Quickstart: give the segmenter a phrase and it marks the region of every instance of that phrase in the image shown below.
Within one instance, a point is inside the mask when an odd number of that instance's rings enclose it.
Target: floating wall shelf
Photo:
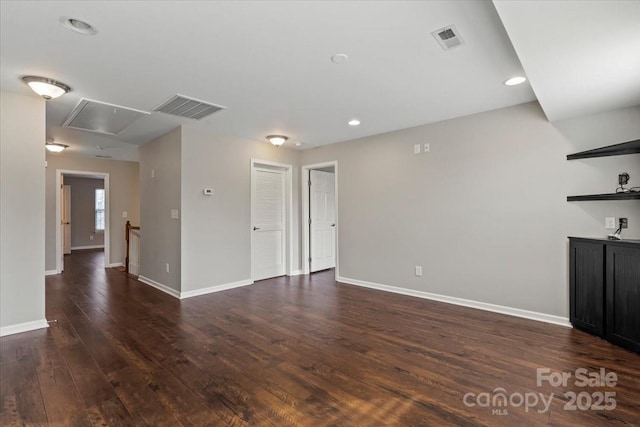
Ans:
[[[622,155],[635,154],[640,153],[640,139],[594,149],[567,155],[567,160],[572,160]],[[572,196],[567,196],[567,201],[593,201],[616,200],[640,200],[640,192],[632,192],[628,193],[621,193],[599,194]]]
[[[640,200],[640,192],[632,192],[630,193],[621,193],[599,194],[590,195],[568,196],[566,201],[591,201],[614,200]]]
[[[594,149],[568,155],[567,156],[567,160],[574,160],[579,159],[601,157],[634,154],[640,153],[640,139],[609,146]]]

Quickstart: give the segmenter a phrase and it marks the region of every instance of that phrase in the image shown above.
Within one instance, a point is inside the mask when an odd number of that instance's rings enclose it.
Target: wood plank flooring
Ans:
[[[134,280],[114,269],[103,270],[101,251],[78,251],[67,257],[65,274],[47,277],[46,312],[51,328],[0,338],[0,425],[105,426],[372,426],[579,425],[583,426],[640,425],[640,356],[573,329],[336,283],[331,270],[308,277],[276,278],[250,286],[180,301]],[[619,376],[616,387],[579,387],[572,377],[566,386],[536,385],[536,368],[548,368],[553,372],[573,372],[579,368],[613,371]],[[586,398],[601,392],[615,392],[615,410],[564,410],[571,400],[567,393],[589,393],[577,401],[586,409]],[[514,400],[506,406],[477,406],[501,387]],[[527,410],[514,395],[554,397],[546,412],[541,403]]]

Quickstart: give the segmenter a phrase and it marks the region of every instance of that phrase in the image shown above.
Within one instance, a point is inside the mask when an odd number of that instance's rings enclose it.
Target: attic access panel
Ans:
[[[62,126],[104,134],[117,136],[150,113],[143,111],[89,99],[83,97],[71,113]]]

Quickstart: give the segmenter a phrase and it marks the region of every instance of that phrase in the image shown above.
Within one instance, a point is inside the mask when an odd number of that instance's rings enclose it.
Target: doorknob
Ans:
[[[255,231],[261,229],[259,227],[255,227],[254,225],[253,230]]]
[[[332,226],[330,227],[334,227],[337,225],[334,223],[330,225]]]

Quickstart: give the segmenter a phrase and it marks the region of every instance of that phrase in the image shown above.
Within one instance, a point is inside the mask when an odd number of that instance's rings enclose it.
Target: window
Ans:
[[[95,232],[104,232],[105,226],[105,189],[95,189]]]

